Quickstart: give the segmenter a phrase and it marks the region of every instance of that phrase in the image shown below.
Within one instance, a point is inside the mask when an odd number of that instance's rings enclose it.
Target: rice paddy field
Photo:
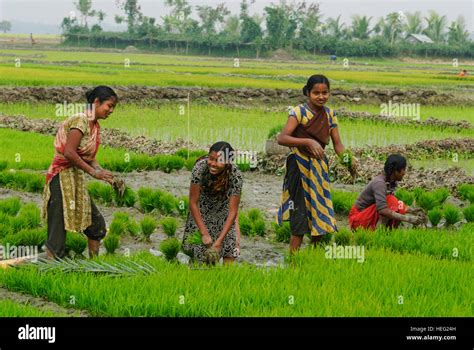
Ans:
[[[264,158],[270,131],[285,124],[288,107],[272,99],[257,101],[242,98],[235,104],[195,102],[182,114],[183,99],[145,104],[143,100],[120,103],[111,117],[100,124],[103,129],[116,129],[122,134],[111,134],[110,146],[103,146],[98,153],[98,162],[121,175],[129,187],[126,203],[117,203],[110,187],[90,184],[89,190],[105,218],[109,231],[98,258],[86,260],[85,237],[69,233],[70,260],[58,264],[32,263],[0,270],[0,295],[9,295],[9,300],[0,300],[0,317],[70,317],[79,314],[103,317],[473,317],[474,311],[472,268],[474,243],[474,183],[464,180],[445,190],[444,177],[439,177],[439,192],[416,189],[404,195],[430,210],[428,227],[422,228],[404,227],[390,231],[348,231],[347,216],[353,201],[365,185],[334,182],[334,200],[340,231],[316,249],[305,243],[302,251],[290,259],[288,253],[289,227],[276,228],[273,223],[283,180],[281,174],[245,171],[242,199],[242,229],[241,256],[234,265],[199,266],[187,263],[173,237],[181,238],[187,213],[186,200],[193,161],[178,152],[189,141],[202,151],[218,140],[227,140],[237,149],[256,152]],[[339,113],[339,127],[342,140],[346,147],[370,150],[446,139],[473,140],[474,106],[460,101],[474,92],[474,75],[462,79],[457,76],[460,68],[473,69],[474,62],[460,62],[460,67],[454,67],[449,60],[361,58],[350,59],[348,68],[319,55],[311,61],[258,60],[240,59],[237,68],[233,59],[108,51],[70,51],[57,46],[46,49],[21,49],[3,43],[0,47],[0,90],[37,87],[45,88],[104,85],[119,87],[164,87],[275,89],[301,89],[309,75],[320,73],[329,76],[333,88],[349,91],[356,89],[432,91],[451,94],[457,98],[456,103],[420,104],[420,121],[434,120],[441,123],[409,124],[377,119],[349,118]],[[23,243],[41,248],[46,238],[45,224],[40,219],[42,180],[54,154],[52,133],[40,129],[41,123],[63,121],[65,116],[57,116],[57,102],[31,99],[0,101],[0,117],[15,117],[20,121],[16,127],[0,123],[0,245]],[[408,159],[411,167],[446,174],[456,167],[472,180],[474,172],[473,149],[459,150],[459,159],[453,162],[453,150],[423,158]],[[377,103],[338,100],[332,107],[338,110],[379,115],[382,107]],[[176,145],[168,159],[134,145],[134,141]],[[338,247],[358,247],[360,255],[351,257],[328,256],[327,248]],[[29,300],[44,300],[56,307],[47,309],[42,303],[30,304]],[[23,118],[36,123],[36,127],[26,127]],[[127,135],[133,142],[120,142]],[[373,161],[369,155],[361,161]]]

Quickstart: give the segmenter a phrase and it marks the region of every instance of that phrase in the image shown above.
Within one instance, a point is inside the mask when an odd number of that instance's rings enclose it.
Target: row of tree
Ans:
[[[192,7],[187,0],[163,0],[170,10],[168,14],[162,17],[160,23],[153,17],[145,16],[137,0],[117,0],[117,5],[123,14],[115,16],[115,23],[125,23],[128,31],[121,33],[104,33],[101,26],[106,14],[102,11],[94,10],[92,0],[79,0],[75,3],[79,16],[70,16],[63,19],[62,26],[66,41],[73,44],[87,38],[87,42],[96,45],[110,43],[112,37],[117,46],[117,38],[121,44],[142,42],[152,46],[159,46],[165,42],[174,44],[175,48],[184,47],[187,53],[190,46],[206,46],[210,55],[213,48],[219,47],[224,50],[233,47],[239,55],[239,49],[251,46],[256,49],[258,55],[261,49],[273,50],[298,48],[316,53],[321,52],[336,53],[336,49],[322,50],[321,43],[329,40],[335,48],[337,42],[346,42],[341,46],[351,46],[350,42],[359,45],[379,45],[392,47],[404,42],[412,34],[425,34],[438,45],[451,45],[459,48],[466,44],[471,48],[470,35],[462,16],[448,25],[447,17],[432,11],[425,17],[419,12],[410,13],[394,12],[376,20],[367,16],[353,16],[350,24],[342,23],[341,17],[324,19],[317,3],[295,2],[290,4],[283,0],[265,7],[263,15],[251,15],[249,11],[255,0],[242,0],[239,15],[232,14],[223,3],[213,7],[207,5]]]

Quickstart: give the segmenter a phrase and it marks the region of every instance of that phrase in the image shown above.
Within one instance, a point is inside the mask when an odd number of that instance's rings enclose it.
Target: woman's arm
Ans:
[[[220,250],[225,237],[228,233],[231,228],[236,222],[237,215],[238,211],[238,207],[240,202],[240,196],[235,196],[235,195],[230,197],[229,208],[229,212],[226,221],[222,230],[222,231],[214,244],[214,247],[219,250]]]
[[[78,155],[77,150],[83,136],[82,132],[78,129],[71,129],[68,135],[67,140],[65,147],[64,153],[64,157],[69,161],[75,166],[81,169],[95,178],[111,183],[113,182],[113,176],[109,171],[108,173],[103,170],[99,170],[90,165],[86,162]]]
[[[409,215],[405,215],[395,212],[388,208],[384,208],[378,212],[380,215],[385,217],[389,219],[407,222],[413,224],[420,224],[423,222],[423,218],[419,216]]]
[[[202,240],[205,245],[209,245],[212,244],[212,239],[209,234],[208,230],[203,221],[202,218],[199,207],[199,199],[201,190],[200,185],[196,184],[191,184],[190,189],[189,200],[190,210],[196,224],[202,236]]]
[[[292,117],[289,117],[287,123],[284,128],[278,136],[277,139],[278,144],[281,145],[291,147],[301,147],[306,146],[309,152],[316,158],[321,159],[324,157],[324,151],[320,144],[316,140],[308,138],[299,138],[291,136],[292,134],[299,124],[296,118]]]
[[[95,158],[94,160],[92,160],[89,164],[96,170],[103,170],[103,169],[97,161]]]
[[[332,128],[330,133],[334,149],[337,155],[340,156],[345,152],[345,148],[341,140],[339,132],[338,127],[333,127],[335,128]]]

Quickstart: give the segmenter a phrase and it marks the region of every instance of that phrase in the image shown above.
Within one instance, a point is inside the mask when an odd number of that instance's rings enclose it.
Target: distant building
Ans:
[[[407,41],[413,44],[422,43],[424,43],[431,44],[435,42],[427,36],[422,34],[409,34],[408,38],[407,36]]]

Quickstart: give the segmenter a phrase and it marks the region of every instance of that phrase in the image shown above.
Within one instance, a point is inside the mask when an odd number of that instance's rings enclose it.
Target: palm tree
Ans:
[[[326,29],[329,35],[339,38],[342,38],[345,32],[345,24],[340,22],[341,15],[339,15],[336,19],[330,18],[327,21]]]
[[[459,16],[456,21],[453,21],[448,29],[448,43],[452,44],[453,43],[463,43],[469,40],[469,33],[466,29],[465,19],[461,16]]]
[[[403,29],[406,35],[405,34],[406,37],[410,35],[411,34],[421,34],[423,31],[423,22],[420,11],[417,11],[413,13],[407,13],[406,16],[406,21],[404,24]]]
[[[367,39],[373,30],[369,28],[372,17],[363,16],[361,17],[357,15],[352,17],[351,35],[353,38],[362,39]]]
[[[402,20],[400,14],[395,12],[389,14],[384,18],[382,16],[374,28],[374,32],[380,34],[384,38],[392,45],[398,40],[402,32]]]
[[[435,42],[443,42],[445,37],[445,31],[447,20],[446,16],[441,16],[434,11],[430,11],[430,15],[424,19],[427,21],[427,28],[422,32]]]

